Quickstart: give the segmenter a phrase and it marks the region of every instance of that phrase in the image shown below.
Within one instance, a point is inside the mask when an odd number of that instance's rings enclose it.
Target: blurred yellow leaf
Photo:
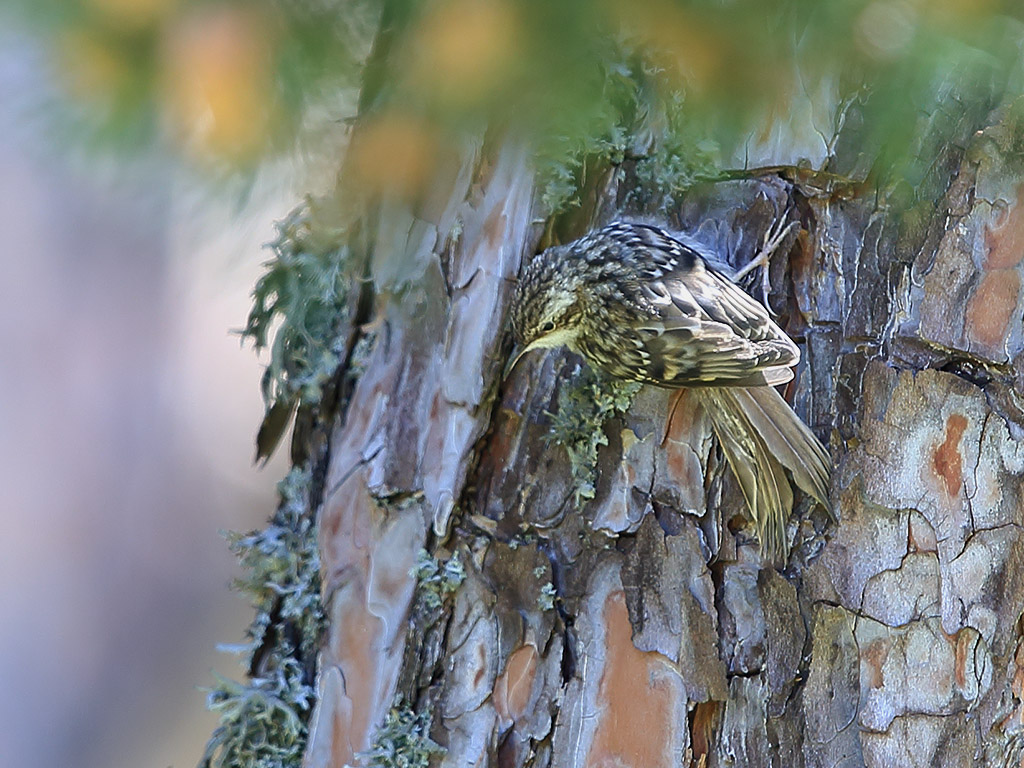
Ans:
[[[411,64],[411,78],[417,86],[428,90],[432,95],[449,104],[470,105],[481,101],[501,88],[510,76],[521,31],[519,21],[513,8],[503,0],[449,0],[432,8],[423,19],[416,33]]]
[[[89,0],[89,4],[98,11],[111,26],[127,29],[141,29],[153,25],[169,16],[180,0]]]
[[[605,5],[614,25],[626,31],[647,49],[653,61],[659,62],[671,72],[682,77],[688,89],[700,94],[715,86],[718,79],[724,75],[736,76],[737,72],[723,72],[723,68],[730,63],[735,70],[735,62],[727,61],[734,43],[727,30],[704,20],[694,11],[683,8],[679,4],[662,0],[654,0],[638,3],[631,0],[606,0]]]
[[[224,6],[219,8],[194,11],[171,26],[165,42],[163,64],[164,99],[173,127],[191,148],[200,152],[233,159],[240,159],[262,148],[268,137],[274,106],[272,67],[272,39],[263,17],[255,11],[238,6]]]
[[[963,25],[975,25],[999,13],[1001,9],[998,0],[926,0],[914,0],[913,5],[916,10],[931,21],[944,26],[955,32],[963,32]]]
[[[417,117],[394,111],[376,117],[364,124],[354,138],[349,157],[354,178],[364,192],[411,198],[423,190],[430,179],[438,152],[438,142],[433,128]]]

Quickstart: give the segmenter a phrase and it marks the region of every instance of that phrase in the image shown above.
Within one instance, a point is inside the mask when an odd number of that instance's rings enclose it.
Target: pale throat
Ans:
[[[547,334],[538,338],[531,342],[523,349],[523,353],[530,350],[539,349],[546,349],[566,346],[573,350],[576,350],[575,341],[580,334],[580,329],[577,325],[570,327],[566,327],[558,328]]]

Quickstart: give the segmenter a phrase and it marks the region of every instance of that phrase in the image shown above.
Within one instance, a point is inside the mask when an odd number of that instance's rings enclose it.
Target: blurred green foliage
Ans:
[[[318,213],[321,204],[309,197],[277,224],[277,237],[267,246],[275,256],[265,264],[266,270],[253,289],[253,306],[241,334],[259,352],[269,347],[270,355],[261,386],[266,412],[257,439],[257,460],[267,458],[275,449],[298,405],[316,405],[320,400],[323,387],[340,364],[344,343],[339,328],[343,322],[352,275],[347,273],[348,249],[344,242],[344,230],[329,224]]]
[[[564,0],[103,0],[16,0],[16,7],[48,40],[58,76],[96,130],[115,142],[157,140],[218,166],[247,167],[277,153],[292,152],[308,138],[312,114],[342,128],[357,110],[354,87],[365,84],[357,106],[380,117],[381,134],[363,144],[369,156],[354,161],[364,187],[408,191],[428,182],[446,134],[500,127],[523,138],[547,167],[549,204],[571,200],[583,153],[603,150],[612,158],[647,152],[647,133],[671,133],[675,144],[664,158],[658,183],[720,159],[735,158],[745,142],[771,131],[766,121],[787,121],[799,99],[810,99],[825,110],[814,126],[826,140],[835,128],[836,106],[856,96],[867,143],[886,169],[909,173],[921,120],[935,113],[936,105],[990,107],[998,96],[1024,89],[1020,64],[1024,6],[1014,0]],[[674,103],[675,125],[665,126],[650,106]]]
[[[377,3],[371,0],[338,4],[302,0],[281,3],[270,0],[12,0],[8,7],[41,34],[49,50],[56,79],[77,109],[63,115],[79,140],[129,151],[156,143],[176,150],[214,170],[249,169],[271,154],[292,151],[303,138],[304,122],[312,109],[338,108],[339,94],[358,85],[359,67],[375,30]]]

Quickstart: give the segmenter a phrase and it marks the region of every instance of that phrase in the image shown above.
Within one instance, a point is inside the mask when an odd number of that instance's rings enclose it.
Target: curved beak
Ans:
[[[531,350],[531,346],[527,346],[520,349],[518,345],[513,350],[508,362],[504,370],[502,379],[504,380],[508,378],[515,366],[524,355]]]
[[[566,346],[572,349],[574,340],[578,334],[578,328],[561,328],[533,340],[521,348],[517,345],[510,357],[510,361],[506,367],[503,376],[503,380],[509,376],[515,366],[524,355],[534,349],[548,349]]]

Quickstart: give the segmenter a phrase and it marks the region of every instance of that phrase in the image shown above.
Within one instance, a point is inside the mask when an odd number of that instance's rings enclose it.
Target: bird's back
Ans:
[[[790,368],[799,361],[799,349],[769,316],[765,308],[712,266],[695,249],[661,229],[650,225],[616,222],[580,240],[574,254],[595,266],[610,265],[604,270],[590,270],[594,275],[604,274],[603,284],[591,285],[591,324],[577,342],[583,354],[616,376],[628,377],[668,388],[703,386],[752,386],[784,383],[793,377]],[[611,291],[628,296],[631,313],[607,312],[605,308]]]

